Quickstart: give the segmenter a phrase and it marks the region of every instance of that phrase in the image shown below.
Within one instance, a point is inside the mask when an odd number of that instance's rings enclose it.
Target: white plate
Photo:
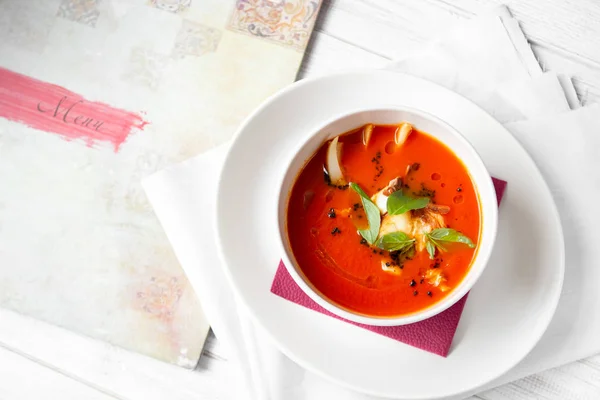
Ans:
[[[400,399],[423,399],[440,398],[470,391],[500,376],[518,363],[535,346],[550,322],[559,299],[564,273],[564,242],[558,214],[549,190],[533,161],[515,139],[493,118],[469,101],[446,89],[426,81],[398,73],[383,71],[368,71],[342,74],[298,82],[270,99],[245,121],[235,137],[224,164],[218,191],[217,224],[218,236],[226,273],[237,295],[258,324],[264,328],[283,352],[302,366],[346,386],[369,394]],[[312,311],[273,295],[269,290],[280,258],[273,240],[276,236],[277,188],[285,160],[290,158],[292,149],[325,121],[348,110],[366,107],[386,107],[397,105],[413,107],[438,116],[463,133],[480,154],[491,174],[509,182],[500,209],[497,241],[488,267],[470,294],[448,357],[443,358]]]

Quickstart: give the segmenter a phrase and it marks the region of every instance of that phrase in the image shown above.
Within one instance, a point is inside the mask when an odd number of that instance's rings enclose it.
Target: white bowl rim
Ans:
[[[472,160],[484,171],[487,179],[476,182],[469,171],[478,194],[481,213],[483,208],[481,192],[486,191],[488,201],[497,205],[497,197],[491,176],[479,154],[472,145],[460,132],[447,122],[425,111],[412,107],[399,104],[379,105],[375,107],[364,107],[340,113],[321,124],[308,135],[305,140],[299,142],[285,164],[287,165],[278,182],[277,201],[278,210],[277,225],[279,251],[285,268],[302,291],[320,306],[332,313],[347,320],[361,324],[377,326],[396,326],[412,324],[432,317],[443,312],[455,304],[470,291],[484,271],[491,256],[497,233],[498,207],[491,207],[489,213],[485,215],[485,223],[480,235],[485,231],[488,245],[484,247],[479,243],[473,260],[467,273],[456,288],[441,300],[423,310],[406,315],[387,317],[370,316],[353,312],[337,305],[332,301],[312,288],[293,266],[298,264],[292,261],[293,253],[285,244],[289,242],[285,229],[280,228],[286,226],[286,214],[282,215],[279,211],[281,207],[281,201],[285,203],[283,209],[287,209],[289,192],[284,193],[284,183],[289,174],[293,163],[298,154],[313,138],[327,127],[337,121],[355,114],[366,112],[398,111],[412,113],[438,124],[452,133],[472,156]],[[303,161],[302,167],[294,172],[295,178],[311,157]],[[450,150],[454,152],[453,148],[444,143]],[[480,268],[473,268],[476,264]]]

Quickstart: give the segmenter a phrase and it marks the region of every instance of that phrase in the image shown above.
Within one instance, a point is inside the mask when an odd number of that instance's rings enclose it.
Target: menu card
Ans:
[[[294,81],[321,3],[313,0],[264,1],[260,0],[8,0],[0,3],[0,127],[0,306],[169,362],[190,368],[196,365],[209,328],[197,300],[140,185],[141,179],[165,166],[182,161],[229,139],[240,122],[265,98]]]

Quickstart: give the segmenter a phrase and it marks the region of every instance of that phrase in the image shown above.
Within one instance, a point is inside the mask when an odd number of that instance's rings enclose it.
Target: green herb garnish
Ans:
[[[445,251],[444,243],[461,243],[466,245],[471,248],[475,248],[475,244],[468,237],[453,229],[447,228],[439,228],[425,234],[427,239],[426,247],[430,257],[430,259],[435,259],[435,250]]]
[[[399,190],[394,192],[388,197],[387,202],[387,208],[388,214],[393,215],[397,215],[402,214],[411,210],[421,209],[425,207],[429,204],[430,200],[428,197],[421,197],[415,198],[404,195],[403,190]]]
[[[384,235],[377,240],[376,246],[383,250],[390,251],[403,251],[414,245],[415,239],[410,238],[408,235],[403,232],[395,232]]]
[[[374,204],[366,193],[355,183],[349,183],[350,187],[356,192],[358,193],[361,198],[362,203],[367,219],[369,227],[363,230],[358,230],[361,236],[371,245],[373,245],[377,239],[381,222],[381,218],[379,208]]]
[[[426,248],[429,255],[430,259],[434,259],[435,257],[436,248],[434,244],[430,241],[428,240],[426,243]]]

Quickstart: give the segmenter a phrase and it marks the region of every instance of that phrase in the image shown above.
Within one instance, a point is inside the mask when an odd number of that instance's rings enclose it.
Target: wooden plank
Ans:
[[[116,400],[116,398],[58,373],[29,359],[4,348],[0,346],[0,399],[5,400],[55,399],[66,400]]]
[[[0,308],[0,346],[25,356],[31,360],[52,368],[60,374],[87,386],[99,388],[103,391],[128,400],[161,400],[166,399],[177,400],[225,398],[230,395],[232,388],[231,382],[240,381],[237,369],[222,356],[218,345],[212,340],[207,350],[210,357],[204,357],[201,364],[193,371],[158,361],[152,358],[130,352],[106,343],[87,338],[58,327]],[[6,369],[6,364],[3,360],[0,364]]]
[[[394,59],[415,53],[426,43],[436,38],[441,30],[440,24],[447,26],[458,20],[465,19],[465,16],[459,16],[426,1],[396,0],[345,0],[341,1],[325,1],[330,15],[324,17],[322,26],[317,27],[319,31],[360,48],[390,59]]]
[[[350,69],[367,68],[381,68],[391,60],[347,43],[341,40],[320,32],[315,32],[312,37],[308,52],[305,56],[298,75],[298,79],[324,75]]]
[[[525,400],[529,399],[552,400],[587,400],[600,399],[600,355],[536,374],[485,392],[479,394],[468,399],[469,400]]]

